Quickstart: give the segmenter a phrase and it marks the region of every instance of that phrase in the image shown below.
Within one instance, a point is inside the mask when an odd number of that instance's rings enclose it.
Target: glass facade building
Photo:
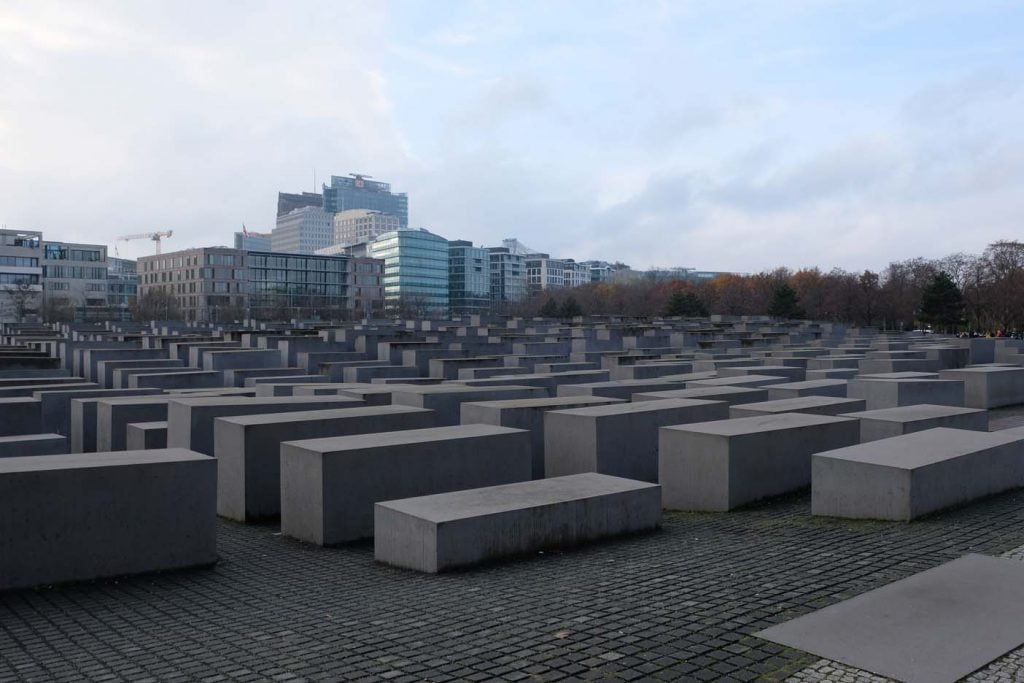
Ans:
[[[449,312],[449,245],[447,239],[423,229],[393,231],[382,234],[370,243],[368,251],[370,257],[384,260],[384,274],[383,278],[385,307],[390,313],[405,317],[420,315],[444,316]]]
[[[491,287],[490,254],[487,248],[474,247],[470,241],[457,240],[449,242],[449,296],[452,315],[475,314],[488,312],[491,307]]]
[[[398,216],[400,229],[408,228],[408,196],[404,193],[392,193],[390,184],[371,180],[359,175],[350,176],[331,176],[331,185],[323,185],[323,210],[334,213],[356,209],[368,209]]]
[[[518,302],[525,298],[527,291],[525,257],[521,254],[516,253],[508,247],[493,247],[488,249],[490,260],[490,293],[492,302],[497,305]]]
[[[341,318],[348,302],[349,258],[341,256],[304,255],[249,251],[246,255],[246,270],[249,312],[251,317],[280,319],[296,316],[313,314],[329,318]]]

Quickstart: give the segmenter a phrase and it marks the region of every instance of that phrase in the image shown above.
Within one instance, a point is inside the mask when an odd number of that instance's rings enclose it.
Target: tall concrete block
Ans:
[[[529,480],[531,476],[529,436],[525,431],[487,425],[468,425],[286,442],[281,445],[281,530],[286,535],[321,545],[336,544],[372,536],[374,508],[376,502]]]
[[[1012,405],[1024,404],[1024,367],[978,366],[958,369],[943,370],[940,374],[941,379],[960,381],[964,383],[966,407],[986,409]]]
[[[262,398],[212,397],[172,399],[168,404],[167,416],[168,430],[168,446],[174,448],[185,448],[211,456],[214,454],[214,419],[221,417],[274,413],[283,413],[332,408],[357,407],[363,405],[359,400],[347,397],[284,397]]]
[[[547,412],[544,417],[545,459],[545,477],[554,477],[585,472],[594,472],[650,482],[658,482],[658,429],[663,426],[728,419],[728,405],[723,402],[688,399],[666,399],[655,401],[616,404]]]
[[[41,417],[41,403],[38,399],[23,397],[14,398],[0,398],[0,436],[9,436],[27,434],[34,434],[43,432]]]
[[[453,426],[459,424],[461,416],[461,403],[468,402],[539,398],[548,398],[548,393],[544,388],[523,386],[475,387],[458,384],[439,384],[441,385],[404,386],[392,393],[392,405],[405,405],[434,410],[437,415],[437,425],[442,426]]]
[[[372,406],[217,418],[214,422],[214,452],[218,465],[218,514],[239,521],[247,521],[280,515],[280,444],[297,438],[310,439],[435,427],[435,417],[432,411],[404,406]]]
[[[618,399],[584,395],[579,396],[463,403],[461,407],[461,424],[487,424],[525,430],[530,433],[533,463],[532,468],[533,479],[544,479],[545,452],[544,447],[544,414],[551,410],[562,410],[624,402]]]

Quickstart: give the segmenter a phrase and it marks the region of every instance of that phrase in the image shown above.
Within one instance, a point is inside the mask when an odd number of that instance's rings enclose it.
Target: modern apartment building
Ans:
[[[0,233],[0,321],[9,322],[20,322],[35,316],[42,303],[42,232],[2,229]]]
[[[513,251],[508,247],[488,247],[490,266],[490,295],[494,306],[498,308],[502,306],[520,301],[526,297],[527,293],[526,264],[526,257]]]
[[[368,209],[396,216],[399,220],[399,228],[408,227],[408,196],[404,193],[392,193],[390,183],[369,180],[370,176],[352,174],[348,176],[331,176],[331,184],[323,186],[323,209],[331,213],[336,213],[356,209]]]
[[[277,217],[275,229],[271,232],[271,246],[273,251],[289,253],[312,254],[317,250],[332,245],[334,237],[333,214],[319,207],[305,206],[293,210],[286,214]]]
[[[472,242],[461,240],[449,241],[449,293],[451,314],[456,315],[484,313],[491,310],[491,270],[490,253],[488,249],[473,246]]]
[[[534,254],[526,258],[527,286],[528,292],[533,293],[539,291],[551,289],[557,289],[565,287],[565,262],[561,259],[553,259],[547,254]]]
[[[447,315],[449,308],[449,248],[447,239],[421,228],[409,230],[398,230],[382,234],[369,243],[369,256],[384,260],[384,297],[386,310],[391,314],[407,317],[432,315],[436,316]]]
[[[133,260],[109,257],[107,273],[107,305],[114,319],[125,320],[130,319],[131,315],[130,308],[137,298],[138,290],[138,282],[137,263]]]
[[[402,227],[397,215],[366,209],[354,209],[336,212],[333,217],[334,225],[333,244],[345,247],[354,244],[368,242],[384,233],[398,230]]]

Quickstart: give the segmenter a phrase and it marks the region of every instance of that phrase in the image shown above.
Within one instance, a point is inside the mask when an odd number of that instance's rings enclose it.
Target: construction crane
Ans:
[[[118,237],[118,240],[125,241],[140,239],[149,239],[155,242],[156,252],[157,256],[161,254],[161,240],[164,238],[170,238],[173,234],[173,230],[167,230],[169,231],[136,234]]]

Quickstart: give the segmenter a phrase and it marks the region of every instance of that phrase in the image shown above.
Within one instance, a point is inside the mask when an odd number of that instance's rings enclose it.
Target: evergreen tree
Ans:
[[[559,312],[560,317],[565,318],[572,318],[584,315],[583,314],[583,310],[574,297],[570,296],[563,302]]]
[[[554,318],[559,316],[559,307],[554,298],[549,297],[546,303],[542,307],[539,312],[540,316],[547,318]]]
[[[787,282],[781,282],[774,289],[772,300],[768,309],[768,314],[774,317],[786,319],[797,319],[805,317],[804,311],[800,308],[796,291]]]
[[[676,290],[671,296],[667,303],[664,315],[669,316],[692,317],[708,317],[708,311],[704,303],[692,292],[684,292]]]
[[[941,271],[935,275],[930,283],[923,288],[919,318],[923,322],[943,330],[950,330],[959,326],[962,320],[964,306],[961,292],[950,276],[945,271]]]

